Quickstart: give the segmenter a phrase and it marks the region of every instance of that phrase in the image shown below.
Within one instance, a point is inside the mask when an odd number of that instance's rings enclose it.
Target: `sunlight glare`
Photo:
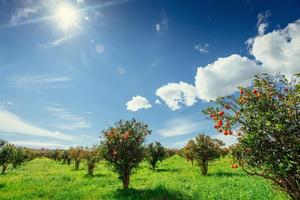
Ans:
[[[75,8],[68,4],[62,4],[56,9],[55,14],[57,23],[59,27],[65,31],[75,27],[78,26],[79,20],[79,15]]]

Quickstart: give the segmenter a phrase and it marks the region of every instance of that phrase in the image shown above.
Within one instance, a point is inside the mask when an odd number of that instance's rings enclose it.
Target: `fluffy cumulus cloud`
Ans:
[[[157,89],[156,94],[158,96],[165,102],[170,109],[174,111],[175,110],[179,109],[181,104],[188,106],[192,106],[196,101],[197,97],[197,91],[195,87],[191,85],[184,82],[181,82],[177,83],[168,83],[168,84]]]
[[[288,76],[288,77],[300,71],[300,19],[294,22],[289,24],[284,28],[271,31],[273,32],[265,33],[266,26],[268,26],[267,19],[270,15],[270,11],[267,11],[258,15],[258,21],[257,25],[258,31],[258,35],[247,40],[247,43],[250,53],[255,59],[251,59],[237,54],[233,54],[227,57],[219,58],[212,63],[205,66],[198,67],[196,76],[195,77],[195,86],[183,82],[177,83],[170,83],[158,89],[156,93],[172,110],[176,110],[180,108],[180,104],[191,106],[199,99],[207,101],[214,100],[219,96],[225,96],[230,95],[237,91],[237,86],[249,86],[255,74],[265,72],[273,75],[280,72]]]
[[[148,100],[144,97],[140,96],[135,96],[128,102],[127,103],[127,110],[133,111],[133,112],[137,111],[141,109],[147,109],[152,107]]]
[[[237,86],[246,86],[250,84],[252,79],[255,74],[259,72],[260,67],[256,63],[256,62],[245,57],[241,57],[240,55],[234,54],[230,56],[225,58],[218,58],[215,62],[203,67],[199,67],[195,79],[195,83],[197,90],[198,98],[209,101],[210,100],[215,100],[219,96],[224,96],[229,95],[233,93],[237,90]]]
[[[251,40],[250,53],[254,56],[256,60],[262,62],[262,67],[264,72],[273,73],[281,72],[287,75],[292,75],[300,71],[300,20],[297,20],[296,22],[288,24],[287,28],[272,31],[272,32],[263,35],[259,35]]]

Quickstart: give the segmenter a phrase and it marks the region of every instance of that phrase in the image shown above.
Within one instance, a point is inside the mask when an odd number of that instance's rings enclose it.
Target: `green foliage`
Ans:
[[[208,162],[220,157],[220,154],[222,146],[224,146],[224,143],[221,141],[217,139],[213,139],[208,136],[203,134],[200,134],[196,137],[195,142],[194,150],[195,154],[195,158],[197,161],[201,169],[202,175],[207,175],[208,171]]]
[[[159,142],[154,142],[156,143],[151,143],[148,145],[147,152],[148,155],[147,158],[153,170],[155,170],[156,165],[158,161],[162,161],[166,156],[166,154],[164,148]]]
[[[115,127],[111,127],[103,132],[104,139],[102,142],[102,150],[103,158],[109,162],[113,167],[115,171],[119,174],[119,178],[123,181],[123,188],[127,189],[129,185],[130,176],[132,169],[136,168],[145,156],[145,150],[144,143],[145,137],[151,133],[146,124],[137,121],[134,119],[129,121],[124,121],[120,120],[119,122],[115,124]]]
[[[12,154],[11,162],[14,168],[18,168],[16,167],[20,165],[26,160],[26,154],[25,150],[21,147],[15,147],[13,151],[13,156]]]
[[[4,174],[8,166],[8,164],[12,162],[14,154],[15,148],[15,146],[4,141],[1,141],[0,156],[0,164],[2,167],[2,174]]]
[[[226,136],[232,134],[231,129],[235,129],[239,142],[239,146],[235,149],[239,162],[247,173],[260,176],[273,181],[277,185],[278,185],[294,199],[300,199],[300,125],[299,104],[300,96],[297,88],[299,85],[297,79],[289,81],[282,75],[279,74],[274,77],[266,74],[256,75],[252,87],[240,88],[240,93],[239,97],[231,96],[224,98],[219,98],[216,103],[219,106],[212,108],[205,109],[204,113],[210,116],[216,123],[215,128],[223,131]]]

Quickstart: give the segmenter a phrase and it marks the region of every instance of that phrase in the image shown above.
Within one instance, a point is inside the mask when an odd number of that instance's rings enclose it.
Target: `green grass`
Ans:
[[[44,158],[36,159],[24,164],[16,170],[9,169],[5,175],[0,175],[0,200],[11,199],[15,200],[20,199],[70,199],[74,200],[83,199],[135,199],[140,200],[145,199],[168,199],[172,200],[179,199],[188,199],[202,200],[213,199],[222,199],[263,200],[268,199],[272,200],[287,199],[285,195],[274,188],[270,183],[258,177],[248,176],[239,169],[235,170],[230,168],[230,159],[227,158],[211,163],[209,167],[209,174],[206,178],[200,175],[199,167],[193,166],[182,158],[175,156],[165,161],[158,164],[157,171],[150,170],[148,164],[144,162],[140,166],[134,173],[131,178],[130,189],[126,191],[122,190],[122,185],[113,171],[102,162],[97,165],[94,178],[86,175],[85,165],[81,165],[80,170],[74,171],[74,166],[63,165],[57,162]]]

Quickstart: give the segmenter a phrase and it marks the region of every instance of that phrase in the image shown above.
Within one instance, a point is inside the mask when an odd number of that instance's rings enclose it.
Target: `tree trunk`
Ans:
[[[67,160],[67,164],[70,165],[71,163],[71,159],[69,157]]]
[[[94,163],[93,163],[89,161],[88,160],[87,166],[88,164],[88,175],[93,176],[93,170],[95,166]]]
[[[61,164],[65,164],[66,163],[66,159],[63,159],[63,163]]]
[[[201,174],[204,176],[206,176],[208,172],[208,161],[202,161],[200,166],[201,170]]]
[[[78,170],[79,169],[80,161],[81,160],[75,159],[75,170]]]
[[[193,166],[193,159],[191,159],[191,163]]]
[[[156,163],[154,162],[151,163],[152,169],[153,170],[155,171],[156,167]]]
[[[4,174],[7,168],[7,164],[5,162],[2,166],[2,174]]]
[[[125,166],[123,177],[123,181],[122,179],[123,183],[123,189],[128,189],[130,180],[130,170],[128,166],[126,168]]]

